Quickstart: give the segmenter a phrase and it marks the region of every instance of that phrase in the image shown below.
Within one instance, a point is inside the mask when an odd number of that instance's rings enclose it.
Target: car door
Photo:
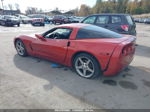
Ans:
[[[96,20],[95,23],[95,25],[108,29],[109,29],[110,17],[109,15],[99,15]]]
[[[72,31],[71,29],[63,28],[56,28],[58,29],[54,29],[54,31],[47,32],[47,33],[43,35],[45,39],[43,40],[38,39],[32,43],[32,47],[35,52],[36,55],[53,61],[60,63],[62,63],[65,59],[67,53],[69,38]]]

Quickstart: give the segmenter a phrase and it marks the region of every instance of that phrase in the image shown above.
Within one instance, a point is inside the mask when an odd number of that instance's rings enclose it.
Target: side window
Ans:
[[[131,16],[126,16],[126,18],[129,24],[131,25],[135,24],[134,23],[132,19]]]
[[[121,23],[121,17],[119,16],[111,16],[112,20],[111,18],[111,23],[115,24],[116,23]]]
[[[55,29],[51,31],[46,33],[45,37],[44,35],[45,38],[54,39],[69,39],[70,35],[72,31],[72,29],[62,28],[58,28],[56,29]]]
[[[109,16],[98,16],[97,21],[96,19],[96,24],[108,24],[109,20]]]
[[[85,26],[87,27],[83,27],[80,29],[79,30],[76,36],[76,39],[85,39],[100,38],[120,38],[123,36],[117,33],[103,28],[96,26]]]
[[[96,17],[97,16],[93,16],[86,18],[83,22],[83,23],[88,24],[94,24]]]

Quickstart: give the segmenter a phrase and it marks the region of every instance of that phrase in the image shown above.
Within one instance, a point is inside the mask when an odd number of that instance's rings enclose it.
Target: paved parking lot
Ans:
[[[150,25],[141,24],[137,24],[137,44],[138,44],[135,57],[128,69],[121,73],[117,76],[113,77],[101,77],[100,79],[92,80],[84,79],[76,75],[73,71],[66,67],[52,68],[51,66],[52,62],[47,61],[32,57],[28,57],[24,58],[17,55],[15,48],[14,50],[13,41],[14,37],[21,34],[31,34],[43,32],[54,26],[52,25],[47,25],[44,27],[33,27],[29,25],[22,25],[19,27],[4,27],[0,26],[0,108],[13,109],[15,108],[32,109],[38,108],[43,109],[47,108],[58,109],[93,109],[97,108],[108,109],[150,109]]]

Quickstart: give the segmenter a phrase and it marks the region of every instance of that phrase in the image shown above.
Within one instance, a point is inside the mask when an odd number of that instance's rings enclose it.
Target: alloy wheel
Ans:
[[[25,49],[23,44],[22,41],[18,40],[16,43],[16,49],[19,55],[23,56],[25,52]]]
[[[75,63],[75,68],[78,74],[83,77],[88,78],[90,78],[92,75],[93,77],[93,75],[95,71],[94,72],[95,68],[94,70],[94,65],[91,59],[90,59],[86,57],[85,57],[81,56],[83,57],[78,57]]]

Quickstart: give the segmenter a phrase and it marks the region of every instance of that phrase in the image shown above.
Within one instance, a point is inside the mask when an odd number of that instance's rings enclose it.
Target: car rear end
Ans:
[[[4,16],[5,20],[5,24],[8,25],[12,25],[10,26],[17,25],[19,26],[20,25],[20,21],[19,18],[18,18],[14,16]]]
[[[32,18],[32,20],[31,24],[34,26],[44,26],[45,25],[44,20],[43,18]]]
[[[53,20],[52,21],[55,25],[57,23],[62,24],[67,22],[67,18],[65,16],[59,15],[61,16],[57,15],[59,16],[54,16]]]
[[[110,76],[115,75],[121,71],[129,65],[132,61],[134,57],[135,51],[135,40],[136,40],[135,36],[127,35],[123,36],[125,37],[121,37],[126,39],[119,44],[118,45],[115,49],[111,57],[107,67],[105,71],[104,70],[104,75],[106,76]]]
[[[145,23],[148,24],[150,24],[150,18],[147,18]]]
[[[136,25],[133,19],[130,15],[123,14],[121,15],[111,15],[111,19],[112,23],[111,22],[110,27],[112,27],[110,30],[123,34],[134,35],[136,35]]]

